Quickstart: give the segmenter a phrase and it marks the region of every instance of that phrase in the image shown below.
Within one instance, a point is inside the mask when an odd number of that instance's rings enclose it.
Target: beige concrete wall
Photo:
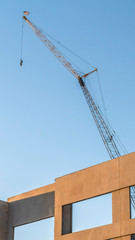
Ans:
[[[125,240],[129,240],[131,234],[135,233],[135,219],[130,219],[130,213],[129,190],[129,186],[135,185],[135,153],[132,153],[121,157],[86,169],[61,177],[56,179],[55,190],[55,240],[61,239],[66,240],[84,240],[86,239],[91,240],[96,239],[96,240],[117,238],[121,237]],[[61,236],[62,216],[62,206],[67,204],[72,203],[90,198],[107,193],[112,192],[112,210],[113,220],[112,224],[107,225],[78,232],[65,235]]]
[[[130,240],[130,235],[135,233],[135,219],[130,219],[130,211],[129,188],[130,186],[135,185],[135,153],[131,153],[122,157],[105,162],[95,166],[84,169],[79,171],[56,179],[55,183],[41,188],[24,193],[8,199],[9,203],[23,199],[28,198],[39,195],[45,193],[55,191],[55,240],[94,240],[92,239],[100,240],[104,240],[117,238],[119,240]],[[68,204],[83,200],[104,194],[112,192],[112,216],[113,220],[111,224],[82,231],[64,235],[61,235],[62,229],[62,206]]]
[[[31,191],[26,192],[12,197],[8,198],[8,202],[11,202],[20,200],[32,197],[46,193],[55,191],[55,183],[48,185],[35,189]]]

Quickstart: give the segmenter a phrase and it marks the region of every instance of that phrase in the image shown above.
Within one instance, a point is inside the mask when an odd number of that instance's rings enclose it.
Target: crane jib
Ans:
[[[83,79],[84,78],[86,77],[97,70],[96,68],[92,71],[82,76],[79,76],[77,72],[73,67],[71,64],[63,55],[50,41],[39,29],[26,18],[26,16],[23,16],[23,18],[28,24],[34,32],[38,37],[44,44],[53,54],[64,66],[69,71],[78,79],[80,85],[88,105],[93,117],[101,137],[104,144],[111,159],[121,156],[113,137],[113,132],[112,134],[111,130],[106,122],[103,117],[100,109],[96,104],[93,99],[84,82]]]

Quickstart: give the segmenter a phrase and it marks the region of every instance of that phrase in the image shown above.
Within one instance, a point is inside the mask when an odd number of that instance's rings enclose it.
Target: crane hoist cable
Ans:
[[[21,38],[21,55],[20,62],[20,66],[22,66],[23,62],[22,58],[23,44],[23,38],[24,26],[24,22],[22,18],[22,25]],[[29,15],[29,12],[28,11],[24,11],[23,14],[25,15]]]
[[[24,25],[24,21],[22,21],[22,26],[21,39],[21,55],[20,62],[20,66],[22,66],[23,62],[22,58],[23,46],[23,35]]]
[[[83,93],[93,117],[101,137],[104,144],[106,148],[111,159],[122,156],[121,155],[120,152],[114,140],[113,133],[110,128],[109,126],[103,117],[102,113],[99,107],[95,103],[91,94],[88,90],[84,81],[85,78],[95,72],[97,72],[97,68],[94,68],[94,70],[82,75],[79,75],[77,71],[73,67],[72,65],[63,55],[54,45],[41,30],[34,25],[31,21],[26,18],[26,16],[23,16],[23,18],[28,24],[32,30],[43,43],[52,53],[64,66],[67,70],[71,72],[77,79],[79,83]]]

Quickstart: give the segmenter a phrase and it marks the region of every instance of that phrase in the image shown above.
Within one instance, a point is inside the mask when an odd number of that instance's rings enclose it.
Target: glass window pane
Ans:
[[[130,206],[131,214],[131,218],[135,218],[135,186],[131,186],[133,187],[130,187]]]
[[[43,240],[47,239],[50,240],[54,240],[54,218],[49,218],[44,220],[43,220],[28,224],[21,226],[15,228],[15,235],[14,240],[38,240]]]
[[[108,194],[102,195],[97,197],[86,200],[79,202],[73,204],[73,209],[72,230],[73,232],[80,231],[86,229],[92,228],[112,223],[112,194],[110,193]]]

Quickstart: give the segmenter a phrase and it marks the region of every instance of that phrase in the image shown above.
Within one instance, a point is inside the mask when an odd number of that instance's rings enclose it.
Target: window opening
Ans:
[[[72,232],[75,232],[80,231],[86,229],[92,228],[112,223],[112,194],[111,193],[107,194],[101,195],[97,197],[82,201],[72,204]]]
[[[130,187],[130,216],[131,218],[135,218],[135,186],[131,186],[133,187]]]
[[[54,240],[54,217],[53,217],[32,223],[27,224],[17,227],[15,227],[14,240],[38,240],[43,240],[45,239]]]
[[[135,240],[135,234],[132,234],[131,236],[131,240]]]

